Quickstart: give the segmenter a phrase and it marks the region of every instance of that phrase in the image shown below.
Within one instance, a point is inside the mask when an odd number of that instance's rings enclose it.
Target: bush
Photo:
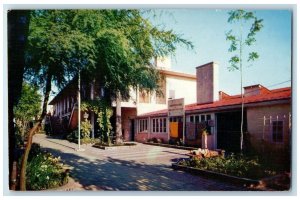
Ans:
[[[257,179],[277,174],[274,170],[268,169],[261,165],[261,162],[256,158],[249,158],[242,156],[237,156],[233,154],[225,158],[221,157],[200,158],[194,157],[188,160],[181,160],[178,164],[197,168],[205,170],[213,171],[226,174],[242,177],[248,178]]]
[[[68,175],[63,168],[61,163],[59,163],[60,159],[59,157],[55,157],[51,154],[46,152],[41,151],[40,146],[36,144],[33,144],[28,158],[27,168],[26,175],[27,173],[26,186],[28,190],[41,190],[58,187],[66,183],[68,179]]]
[[[88,137],[83,137],[83,134],[81,134],[81,136],[80,143],[83,144],[88,144],[93,143],[91,144],[98,143],[100,142],[100,139],[98,138],[93,138],[95,139]],[[79,131],[75,130],[73,131],[66,136],[66,139],[71,142],[76,143],[78,143],[78,132]]]

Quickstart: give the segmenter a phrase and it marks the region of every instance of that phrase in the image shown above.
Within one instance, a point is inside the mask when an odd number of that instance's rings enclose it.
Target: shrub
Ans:
[[[59,157],[55,157],[51,154],[46,152],[41,151],[40,146],[36,144],[33,144],[29,155],[26,174],[27,174],[26,184],[27,190],[41,190],[58,187],[66,183],[68,179],[68,175],[63,168],[61,163],[59,163],[60,159]]]
[[[80,129],[81,127],[81,131],[83,138],[90,138],[90,132],[92,128],[92,126],[90,122],[91,121],[85,120],[87,121],[82,121],[81,124]]]
[[[178,162],[178,164],[197,168],[205,170],[213,171],[226,174],[242,177],[257,179],[265,177],[276,174],[277,173],[273,170],[268,169],[261,165],[260,161],[256,158],[249,158],[242,156],[237,156],[232,154],[226,157],[227,158],[221,157],[200,158],[194,157],[188,160],[182,160]]]

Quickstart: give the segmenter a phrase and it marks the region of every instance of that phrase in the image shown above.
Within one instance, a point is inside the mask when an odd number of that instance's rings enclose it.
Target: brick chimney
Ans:
[[[200,104],[210,103],[214,101],[217,101],[219,97],[218,80],[218,64],[214,62],[212,62],[196,67],[197,85],[197,103]]]

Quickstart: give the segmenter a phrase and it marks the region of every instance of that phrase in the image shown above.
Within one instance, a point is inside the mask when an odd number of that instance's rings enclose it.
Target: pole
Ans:
[[[81,109],[80,111],[81,103],[80,87],[81,83],[80,74],[80,70],[79,68],[78,79],[78,147],[77,151],[84,151],[84,149],[81,149],[80,141],[81,139]]]
[[[78,80],[78,150],[80,150],[80,145],[81,129],[80,131],[81,127],[81,109],[80,111],[81,103],[80,88],[80,71],[79,69]]]
[[[185,112],[183,108],[183,113],[184,111],[183,116],[183,145],[185,145]]]

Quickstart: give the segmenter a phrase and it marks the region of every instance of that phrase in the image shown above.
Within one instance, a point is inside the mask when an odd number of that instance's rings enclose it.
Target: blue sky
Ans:
[[[233,54],[227,52],[230,44],[225,38],[225,33],[231,29],[232,25],[227,23],[228,15],[228,10],[212,9],[170,9],[164,11],[162,16],[156,19],[155,23],[164,23],[167,29],[172,29],[177,33],[183,34],[183,37],[190,40],[194,44],[195,48],[191,51],[179,46],[176,52],[176,55],[172,57],[172,69],[174,70],[195,74],[195,67],[204,64],[208,62],[215,61],[219,63],[219,89],[229,94],[237,94],[240,90],[240,80],[239,71],[230,72],[227,68],[229,66],[228,61]],[[290,82],[282,84],[278,84],[291,79],[291,12],[287,10],[252,10],[258,18],[262,18],[264,27],[256,36],[257,42],[251,48],[259,53],[260,57],[251,67],[244,67],[244,86],[256,84],[261,84],[272,89],[280,87],[291,86]]]

